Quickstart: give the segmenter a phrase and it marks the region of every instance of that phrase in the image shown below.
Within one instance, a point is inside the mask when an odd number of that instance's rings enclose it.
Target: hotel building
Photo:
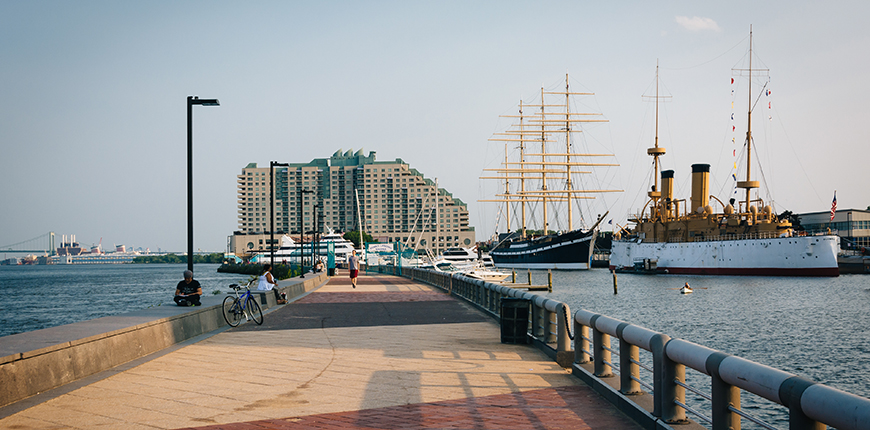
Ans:
[[[400,242],[419,250],[427,249],[436,255],[448,247],[470,247],[476,242],[474,228],[469,226],[467,205],[400,159],[392,161],[376,161],[376,152],[364,155],[362,149],[356,152],[339,150],[330,157],[301,164],[284,164],[274,167],[273,175],[270,166],[259,167],[256,163],[249,163],[237,177],[238,209],[238,229],[228,240],[229,251],[240,257],[268,250],[272,212],[274,212],[275,240],[280,245],[280,237],[288,233],[296,242],[303,233],[308,241],[313,231],[324,232],[329,229],[339,232],[356,231],[362,221],[362,230],[380,242]],[[270,194],[274,191],[274,205],[270,206]]]

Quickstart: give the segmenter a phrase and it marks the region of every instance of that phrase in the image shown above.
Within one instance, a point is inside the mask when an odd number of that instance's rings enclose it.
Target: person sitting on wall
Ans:
[[[175,295],[174,300],[178,306],[201,306],[200,298],[202,294],[202,289],[200,283],[193,279],[193,273],[189,270],[183,271],[183,280],[178,283]]]
[[[272,268],[271,264],[264,264],[263,269],[263,274],[259,276],[257,290],[264,291],[272,290],[275,295],[277,304],[286,304],[286,293],[281,293],[274,287],[278,287],[278,284],[271,273]]]

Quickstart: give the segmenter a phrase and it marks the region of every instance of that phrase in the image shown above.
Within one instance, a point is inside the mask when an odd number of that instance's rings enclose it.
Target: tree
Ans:
[[[351,231],[344,233],[343,238],[352,242],[353,242],[355,248],[361,248],[359,237],[359,231]],[[367,233],[363,232],[365,242],[370,243],[375,242],[372,236]]]

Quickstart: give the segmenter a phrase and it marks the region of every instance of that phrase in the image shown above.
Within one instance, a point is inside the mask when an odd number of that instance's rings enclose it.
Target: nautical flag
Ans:
[[[737,180],[736,175],[737,174],[732,174],[733,180],[735,181]]]
[[[835,214],[837,206],[837,203],[836,192],[835,190],[832,203],[831,210],[831,215],[830,220],[833,221]]]
[[[734,78],[732,76],[731,80],[731,84],[735,83],[734,82]]]

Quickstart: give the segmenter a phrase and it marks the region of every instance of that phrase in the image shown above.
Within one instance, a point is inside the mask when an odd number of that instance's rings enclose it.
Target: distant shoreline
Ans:
[[[183,254],[182,255],[172,254],[163,254],[165,255],[153,256],[141,256],[135,257],[130,264],[178,264],[187,263],[187,256]],[[224,261],[224,255],[221,253],[212,253],[205,255],[196,255],[195,253],[193,260],[194,264],[222,264]]]

